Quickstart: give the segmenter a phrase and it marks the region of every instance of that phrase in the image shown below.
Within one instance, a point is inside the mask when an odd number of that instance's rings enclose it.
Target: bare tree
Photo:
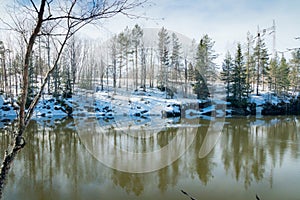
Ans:
[[[75,84],[77,79],[76,80],[76,76],[78,68],[78,64],[80,55],[79,51],[80,47],[80,42],[77,42],[76,38],[73,36],[70,42],[69,46],[70,62],[71,68],[72,86],[72,91],[74,91]]]
[[[140,79],[141,83],[141,88],[143,88],[143,91],[146,91],[146,71],[147,73],[146,64],[146,59],[147,55],[146,50],[144,46],[144,43],[142,43],[141,48],[141,56],[140,54],[141,60],[141,81]]]
[[[8,83],[7,76],[6,64],[6,60],[5,55],[6,55],[6,51],[3,41],[0,41],[0,54],[1,58],[0,59],[2,67],[2,71],[3,77],[1,81],[1,82],[5,83],[3,85],[3,91],[6,92],[7,92]]]
[[[154,87],[154,51],[153,49],[155,48],[151,47],[150,48],[150,56],[149,60],[150,60],[149,66],[150,64],[149,75],[149,87],[152,88]]]
[[[32,0],[28,0],[28,2],[24,2],[24,6],[20,3],[14,7],[20,9],[20,13],[22,13],[22,17],[15,15],[11,15],[14,24],[6,24],[12,29],[21,34],[26,44],[23,66],[22,83],[22,89],[19,114],[18,116],[19,120],[18,130],[15,134],[14,143],[12,149],[6,151],[1,167],[0,182],[0,198],[1,198],[5,180],[10,169],[12,163],[19,151],[24,147],[26,143],[23,135],[35,108],[41,96],[46,84],[49,79],[50,75],[55,69],[58,63],[59,59],[68,40],[79,30],[86,25],[98,20],[110,18],[118,14],[123,14],[130,17],[136,17],[128,12],[144,3],[148,0],[114,0],[110,1],[94,0],[81,1],[75,0],[56,1],[50,0],[42,0],[38,3]],[[32,50],[39,35],[50,35],[57,38],[58,44],[56,57],[51,68],[46,74],[37,94],[36,94],[27,111],[25,111],[25,106],[28,94],[28,77],[30,62],[32,55]]]

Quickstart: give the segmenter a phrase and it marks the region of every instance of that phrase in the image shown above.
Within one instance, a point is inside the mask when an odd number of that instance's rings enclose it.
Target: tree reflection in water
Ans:
[[[253,199],[253,189],[257,189],[258,185],[263,185],[266,190],[261,189],[265,200],[270,195],[280,194],[279,186],[285,186],[275,176],[281,176],[280,171],[289,171],[286,176],[296,183],[300,177],[300,173],[294,170],[293,166],[300,163],[300,143],[299,139],[300,125],[297,117],[265,117],[261,119],[251,118],[235,118],[227,119],[222,136],[214,149],[205,157],[200,159],[198,155],[209,125],[209,121],[199,119],[198,123],[202,125],[198,128],[195,140],[184,155],[169,166],[154,172],[142,174],[135,174],[122,172],[106,167],[91,156],[82,143],[76,132],[72,119],[60,120],[56,122],[50,121],[46,123],[32,121],[29,126],[26,135],[27,144],[25,148],[19,155],[10,174],[4,196],[7,199],[88,199],[134,199],[181,199],[185,198],[180,194],[180,189],[191,189],[193,196],[213,199],[218,195],[224,199],[233,198],[229,194],[235,192],[249,199]],[[174,127],[164,129],[150,137],[142,139],[134,139],[130,141],[130,136],[121,134],[112,129],[107,134],[115,144],[120,144],[137,151],[152,151],[160,148],[172,141],[179,132],[179,128]],[[11,136],[6,130],[0,130],[0,156],[2,157]],[[297,191],[292,184],[289,188],[282,188],[290,192],[291,199],[296,199]],[[219,188],[224,187],[233,190],[218,194],[218,190],[212,192],[216,184]],[[184,142],[189,133],[188,128],[177,141]],[[275,182],[277,186],[276,190],[271,190],[273,194],[268,194]],[[243,191],[237,186],[241,184],[245,187]],[[103,153],[107,153],[108,149],[103,149]],[[265,182],[269,183],[266,189]],[[226,186],[227,182],[231,186]]]

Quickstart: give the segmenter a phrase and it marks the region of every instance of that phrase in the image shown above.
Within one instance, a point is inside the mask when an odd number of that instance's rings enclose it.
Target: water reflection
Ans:
[[[97,120],[91,118],[81,123],[75,123],[81,140],[86,147],[93,155],[96,158],[107,166],[120,171],[134,173],[145,173],[155,171],[171,164],[182,155],[183,155],[193,142],[198,130],[194,125],[199,123],[194,119],[188,121],[184,120],[180,121],[180,126],[177,124],[172,124],[165,123],[162,125],[155,124],[154,128],[148,129],[140,128],[138,132],[136,127],[133,130],[130,122],[128,126],[112,125],[107,126],[104,133],[102,126]],[[152,120],[156,122],[160,120]],[[189,125],[193,123],[193,127]]]
[[[274,168],[285,168],[287,172],[291,161],[295,164],[299,164],[300,149],[299,140],[300,124],[297,117],[292,117],[288,118],[282,117],[274,118],[266,117],[262,120],[258,120],[254,118],[248,119],[246,124],[244,119],[232,119],[228,120],[229,124],[224,127],[223,136],[220,142],[222,149],[222,160],[226,173],[232,172],[236,181],[242,181],[246,189],[250,187],[253,182],[257,183],[261,181],[267,180],[271,189],[274,183]],[[299,171],[289,171],[299,177]],[[283,185],[285,189],[287,187]]]
[[[151,173],[139,174],[127,173],[108,168],[96,160],[87,150],[75,130],[73,120],[66,119],[56,123],[31,122],[26,133],[27,145],[19,155],[13,166],[4,195],[4,199],[120,199],[187,199],[180,192],[181,188],[189,192],[198,199],[232,199],[234,193],[235,199],[254,199],[256,192],[266,199],[297,199],[300,176],[299,166],[300,162],[300,143],[299,136],[300,128],[299,117],[277,117],[260,119],[250,118],[237,118],[227,119],[221,137],[213,150],[205,158],[199,158],[199,153],[209,126],[209,121],[198,119],[199,127],[194,141],[182,157],[163,169]],[[174,127],[161,130],[152,137],[146,137],[142,140],[133,140],[130,144],[126,143],[131,136],[121,134],[114,130],[107,133],[114,143],[121,142],[124,146],[136,151],[151,151],[161,148],[174,139],[176,135],[181,133],[180,142],[186,143],[190,132],[180,133],[179,128]],[[0,156],[2,156],[11,136],[6,130],[0,130]],[[109,149],[102,148],[102,153],[109,155]],[[96,146],[105,146],[100,143],[92,143]],[[122,158],[127,162],[132,161]],[[288,187],[285,181],[289,182]]]

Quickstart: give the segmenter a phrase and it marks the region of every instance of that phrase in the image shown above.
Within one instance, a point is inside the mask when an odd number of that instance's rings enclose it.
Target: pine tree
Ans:
[[[204,99],[208,98],[209,94],[207,85],[207,81],[214,81],[216,77],[216,65],[214,62],[215,58],[216,60],[216,56],[214,53],[213,47],[214,43],[211,38],[208,37],[208,35],[204,35],[199,44],[197,48],[196,57],[195,78],[196,83],[194,86],[194,91],[197,95],[198,98],[204,98]],[[202,93],[198,90],[203,89]]]
[[[290,74],[291,86],[293,88],[293,92],[299,92],[299,86],[300,82],[299,78],[300,72],[300,49],[298,49],[292,52],[292,59],[290,60],[291,70]]]
[[[61,65],[60,69],[62,69],[61,75],[62,83],[61,87],[62,93],[63,98],[71,98],[72,96],[72,85],[71,70],[69,70],[73,67],[71,65],[70,67],[67,61],[68,56],[67,53],[69,52],[65,51],[63,55],[62,53],[61,60]]]
[[[252,89],[255,82],[255,64],[253,52],[253,36],[252,36],[249,31],[247,34],[247,45],[245,55],[246,74],[246,81],[248,88],[247,96],[249,96],[249,92],[250,93],[254,90]]]
[[[170,38],[167,31],[163,26],[162,28],[158,34],[158,48],[160,64],[160,68],[158,80],[158,84],[162,89],[167,87],[168,72],[169,62],[169,50]]]
[[[227,52],[225,56],[225,58],[223,62],[222,67],[221,78],[222,80],[226,86],[226,93],[227,98],[229,98],[231,85],[232,81],[232,74],[234,64],[230,52]]]
[[[247,95],[247,91],[246,74],[246,70],[244,62],[241,47],[241,45],[240,42],[237,46],[237,50],[234,61],[234,65],[232,73],[232,85],[230,88],[230,93],[232,93],[232,101],[239,107],[244,106],[244,101]]]
[[[180,78],[180,67],[181,51],[180,53],[181,48],[182,48],[178,38],[176,34],[174,33],[172,33],[172,50],[171,61],[171,65],[173,70],[172,71],[172,79],[175,80],[176,84],[178,82],[178,78]]]
[[[299,73],[296,67],[292,66],[291,67],[289,74],[290,85],[292,89],[292,93],[293,91],[294,95],[297,90],[298,84],[298,79]]]
[[[279,73],[280,75],[278,81],[278,87],[280,95],[282,95],[286,92],[288,91],[290,85],[289,74],[289,67],[283,54],[280,61],[279,69]]]
[[[259,92],[259,86],[261,85],[264,91],[265,80],[266,75],[267,76],[268,59],[268,54],[266,46],[264,41],[261,37],[259,32],[258,34],[257,41],[256,45],[254,49],[254,58],[256,65],[256,93],[258,96]]]
[[[131,34],[132,38],[133,50],[135,57],[135,88],[137,91],[138,85],[138,55],[139,55],[138,51],[141,44],[141,42],[143,35],[143,31],[141,27],[137,24],[136,24],[132,30]]]
[[[196,95],[197,95],[197,99],[207,99],[209,96],[210,95],[208,87],[206,80],[198,70],[195,71],[195,76],[196,82],[193,86],[193,90]]]
[[[273,91],[274,90],[277,94],[277,86],[280,74],[279,71],[279,59],[277,54],[275,54],[275,57],[270,60],[270,64],[269,68],[268,77],[269,90]]]
[[[187,71],[187,78],[189,82],[194,81],[195,81],[196,74],[195,73],[196,70],[195,69],[191,62],[188,64]]]
[[[196,65],[197,51],[197,46],[198,46],[196,41],[197,40],[193,39],[189,48],[188,56],[187,59],[189,60],[189,64],[190,63],[194,66]]]
[[[213,51],[214,42],[208,35],[204,35],[199,44],[197,48],[196,57],[196,70],[198,70],[198,72],[202,74],[202,76],[207,80],[205,81],[209,80],[213,81],[215,79],[216,75],[216,65],[214,62],[217,56],[215,54],[214,49]]]

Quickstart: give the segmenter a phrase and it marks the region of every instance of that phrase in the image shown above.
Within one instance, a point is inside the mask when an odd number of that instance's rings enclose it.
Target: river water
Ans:
[[[101,129],[100,133],[95,130],[100,128],[87,123],[86,132],[78,131],[78,123],[70,119],[47,121],[32,121],[29,126],[25,135],[27,143],[26,147],[20,152],[12,167],[4,194],[4,199],[42,199],[47,200],[74,199],[109,199],[118,200],[151,199],[160,200],[171,199],[176,200],[193,199],[255,199],[256,194],[263,200],[285,199],[300,200],[300,118],[292,116],[283,117],[241,118],[227,118],[220,134],[211,135],[209,128],[211,124],[209,120],[201,119],[194,119],[192,127],[182,126],[189,120],[179,119],[162,128],[155,127],[152,132],[138,131],[133,131],[132,125],[128,130],[118,130],[116,126],[109,128],[109,119],[106,128]],[[174,142],[168,151],[178,157],[165,159],[163,154],[155,154],[152,160],[140,160],[130,156],[113,152],[116,147],[135,153],[158,152],[172,142]],[[2,129],[0,133],[0,156],[2,157],[11,137],[10,132]],[[151,123],[146,122],[147,127],[151,130]],[[126,164],[133,167],[123,168]],[[155,165],[158,161],[162,165]]]

